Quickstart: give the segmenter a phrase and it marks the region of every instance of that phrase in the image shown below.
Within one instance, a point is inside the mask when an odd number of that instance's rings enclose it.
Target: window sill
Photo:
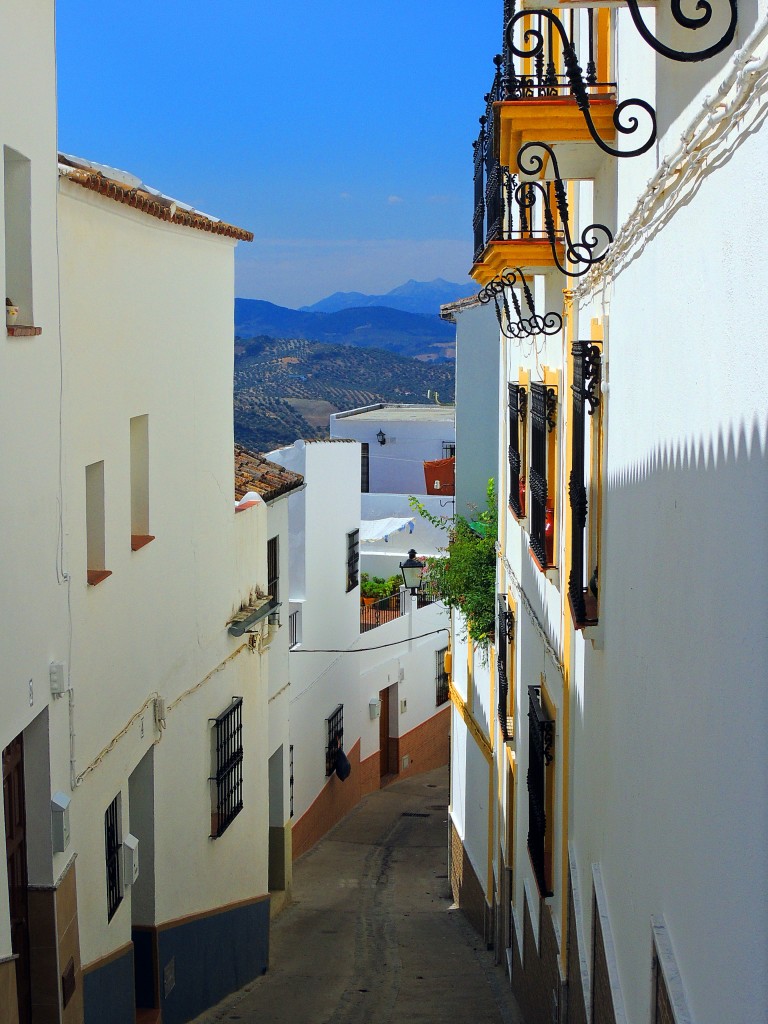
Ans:
[[[87,570],[87,580],[88,586],[96,586],[108,577],[112,575],[112,570]]]
[[[524,509],[522,509],[520,514],[518,515],[511,505],[508,505],[509,512],[516,521],[522,528],[526,527],[527,523],[527,516]]]
[[[542,564],[536,555],[532,547],[529,545],[529,553],[532,560],[537,569],[554,583],[553,575],[556,574],[557,581],[559,581],[559,572],[557,566],[553,564]]]
[[[153,541],[155,537],[151,535],[131,535],[131,551],[137,551],[144,547]]]
[[[7,326],[7,336],[12,337],[32,337],[42,335],[42,328],[33,326],[17,325],[19,326]]]

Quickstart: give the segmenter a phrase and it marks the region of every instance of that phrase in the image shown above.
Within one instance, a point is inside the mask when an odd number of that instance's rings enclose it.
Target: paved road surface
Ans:
[[[452,1024],[524,1024],[503,971],[458,910],[452,908],[447,863],[447,771],[443,769],[398,782],[368,797],[312,850],[294,865],[293,903],[273,921],[269,972],[197,1019],[196,1024],[239,1021],[245,1024]]]

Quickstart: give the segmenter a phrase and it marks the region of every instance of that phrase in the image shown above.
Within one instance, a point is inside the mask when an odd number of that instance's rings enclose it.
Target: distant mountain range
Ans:
[[[441,305],[470,295],[477,291],[477,286],[471,283],[457,284],[439,278],[429,282],[420,282],[411,280],[382,295],[368,295],[357,292],[337,292],[311,305],[299,308],[304,312],[332,313],[351,308],[361,308],[373,306],[385,307],[424,316],[438,316]]]
[[[454,358],[455,326],[442,322],[438,315],[440,301],[451,301],[458,298],[461,286],[438,281],[427,286],[412,282],[402,286],[401,301],[409,301],[408,291],[414,286],[412,298],[417,305],[417,295],[421,294],[421,302],[426,303],[426,294],[431,295],[435,312],[431,314],[417,313],[388,306],[376,305],[373,301],[363,306],[345,306],[334,311],[321,312],[289,308],[257,299],[234,299],[234,332],[238,338],[293,338],[366,348],[381,348],[386,351],[423,359]],[[314,305],[333,304],[334,295]],[[361,296],[366,300],[379,298],[375,296]]]

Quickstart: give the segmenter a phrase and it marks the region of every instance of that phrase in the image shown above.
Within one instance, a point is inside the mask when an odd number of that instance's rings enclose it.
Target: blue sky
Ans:
[[[501,44],[502,0],[371,0],[366,4],[329,0],[319,3],[260,0],[138,0],[109,12],[83,0],[59,0],[57,18],[59,98],[59,146],[62,151],[131,171],[151,185],[213,215],[254,231],[255,241],[237,246],[236,294],[296,307],[338,290],[382,293],[410,278],[465,281],[471,258],[472,142],[493,72],[492,58]]]

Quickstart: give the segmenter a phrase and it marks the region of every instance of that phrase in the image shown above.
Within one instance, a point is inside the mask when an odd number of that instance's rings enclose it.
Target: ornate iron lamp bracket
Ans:
[[[707,47],[696,51],[680,51],[665,44],[652,34],[642,18],[637,0],[626,0],[629,11],[636,27],[642,38],[661,55],[679,62],[701,62],[718,54],[728,47],[734,39],[738,20],[737,0],[728,0],[730,11],[729,23],[719,40]],[[677,24],[687,29],[696,30],[710,24],[713,14],[712,4],[707,0],[697,0],[695,7],[700,13],[695,17],[690,17],[683,12],[680,0],[671,0],[671,13]]]
[[[523,19],[533,14],[545,19],[561,38],[563,60],[567,79],[578,108],[584,116],[588,131],[596,144],[605,152],[616,157],[633,157],[646,152],[656,142],[657,132],[655,109],[644,100],[633,98],[625,100],[617,105],[613,115],[613,123],[617,132],[623,135],[633,135],[641,125],[638,116],[631,112],[633,108],[645,111],[650,120],[651,131],[647,139],[638,147],[632,150],[619,150],[611,146],[601,138],[594,124],[590,108],[589,94],[579,65],[575,47],[558,16],[548,9],[526,9],[513,15],[507,24],[505,31],[507,45],[512,53],[521,58],[543,58],[545,43],[544,34],[540,29],[530,26],[525,29],[523,35],[524,44],[533,44],[529,49],[517,47],[514,38],[515,27]],[[699,0],[699,4],[706,4],[708,0]],[[680,0],[672,0],[679,6]]]
[[[582,231],[579,242],[573,242],[568,221],[569,211],[565,185],[560,176],[559,166],[554,152],[550,146],[542,142],[528,142],[517,153],[517,165],[521,173],[528,176],[540,175],[545,168],[545,155],[551,162],[554,172],[553,187],[556,207],[560,218],[565,246],[566,262],[583,266],[580,270],[567,269],[560,261],[557,251],[557,235],[548,191],[540,181],[525,182],[517,187],[515,199],[522,212],[531,209],[535,204],[537,195],[542,197],[544,227],[552,252],[555,264],[566,277],[580,277],[605,257],[613,237],[607,226],[599,223],[590,224]]]
[[[542,316],[536,313],[533,295],[521,267],[514,270],[507,270],[495,277],[478,292],[478,300],[484,304],[494,301],[497,319],[502,333],[507,337],[516,340],[538,334],[555,335],[562,329],[562,318],[558,312],[547,312]],[[524,318],[518,297],[512,287],[518,283],[523,292],[530,316]],[[511,317],[507,296],[508,288],[518,319],[514,322]]]

